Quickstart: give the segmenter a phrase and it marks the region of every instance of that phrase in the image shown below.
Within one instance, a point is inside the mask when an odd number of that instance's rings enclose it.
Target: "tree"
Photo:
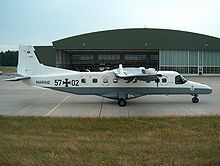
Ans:
[[[11,51],[9,50],[5,52],[0,52],[0,65],[3,66],[17,66],[18,62],[18,51]]]

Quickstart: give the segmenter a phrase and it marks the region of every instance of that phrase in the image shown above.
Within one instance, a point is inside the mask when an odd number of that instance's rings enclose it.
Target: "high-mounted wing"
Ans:
[[[142,81],[144,81],[148,82],[157,80],[157,75],[158,77],[156,70],[154,68],[150,68],[146,69],[144,67],[136,68],[123,68],[121,64],[118,69],[116,69],[113,71],[116,76],[116,77],[127,80],[129,82],[130,82],[135,79]]]

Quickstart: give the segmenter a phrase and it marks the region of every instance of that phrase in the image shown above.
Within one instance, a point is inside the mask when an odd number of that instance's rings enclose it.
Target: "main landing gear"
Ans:
[[[121,98],[118,100],[118,105],[121,107],[125,107],[127,103],[125,99]],[[193,103],[199,103],[199,101],[198,94],[192,94],[193,97],[192,100]]]
[[[198,103],[199,101],[198,94],[193,94],[194,98],[193,96],[192,101],[194,103]]]
[[[118,105],[121,107],[125,107],[127,102],[126,101],[125,99],[121,98],[118,100]]]

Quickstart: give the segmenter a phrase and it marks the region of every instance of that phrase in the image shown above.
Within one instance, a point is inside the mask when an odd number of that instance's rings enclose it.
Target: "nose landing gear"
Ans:
[[[192,99],[193,104],[194,103],[198,103],[199,101],[198,94],[194,94],[193,96],[194,96]]]
[[[121,98],[118,100],[118,105],[121,107],[125,107],[127,102],[126,101],[125,99]]]

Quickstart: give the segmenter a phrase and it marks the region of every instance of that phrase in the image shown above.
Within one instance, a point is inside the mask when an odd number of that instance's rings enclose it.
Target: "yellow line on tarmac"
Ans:
[[[48,116],[53,113],[56,109],[68,99],[71,95],[66,96],[60,103],[59,103],[53,108],[48,112],[46,116]]]

